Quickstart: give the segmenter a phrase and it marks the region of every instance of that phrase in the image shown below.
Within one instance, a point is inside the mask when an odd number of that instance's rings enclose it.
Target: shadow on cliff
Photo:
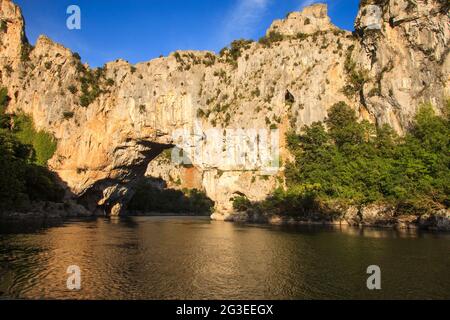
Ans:
[[[131,215],[157,215],[162,214],[206,216],[210,216],[214,207],[214,202],[203,192],[197,189],[181,190],[171,189],[167,187],[167,182],[160,178],[154,178],[146,177],[141,179],[135,190],[134,194],[127,206],[128,213]]]
[[[162,144],[146,141],[139,141],[138,145],[143,146],[144,151],[141,151],[142,159],[137,163],[127,166],[113,168],[114,173],[119,178],[108,178],[97,181],[78,198],[78,202],[97,215],[127,215],[128,205],[132,200],[134,204],[133,210],[136,214],[137,211],[142,212],[155,208],[172,208],[168,204],[164,205],[158,201],[162,199],[172,199],[169,201],[179,202],[185,205],[190,204],[192,208],[196,206],[192,203],[200,203],[203,198],[198,191],[191,195],[180,191],[167,189],[167,184],[164,180],[156,181],[145,177],[145,173],[151,161],[160,155],[164,150],[173,148],[174,146],[170,144]],[[136,200],[135,193],[139,190],[139,196],[143,197],[145,193],[144,186],[152,190],[146,196],[148,200]],[[176,209],[181,210],[175,206],[171,206]]]

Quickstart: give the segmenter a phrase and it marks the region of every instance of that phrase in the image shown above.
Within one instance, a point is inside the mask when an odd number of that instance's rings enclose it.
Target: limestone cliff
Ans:
[[[261,200],[277,186],[283,184],[283,170],[266,177],[259,159],[251,169],[197,162],[193,167],[177,165],[167,159],[163,151],[176,145],[174,132],[183,129],[203,144],[204,149],[217,151],[204,135],[211,128],[228,129],[279,128],[281,159],[288,159],[289,155],[284,148],[284,135],[289,130],[299,131],[304,125],[324,119],[329,108],[338,101],[345,101],[359,112],[360,117],[380,124],[389,122],[400,134],[406,128],[420,103],[432,102],[439,112],[443,106],[443,99],[449,96],[449,79],[450,65],[448,52],[450,35],[448,1],[436,0],[421,1],[395,0],[362,1],[353,33],[339,29],[330,22],[325,4],[314,5],[274,23],[260,43],[241,41],[219,55],[203,51],[182,51],[134,66],[123,60],[115,61],[96,71],[81,63],[71,51],[43,36],[38,39],[34,48],[29,45],[24,34],[24,24],[20,9],[9,0],[0,0],[0,58],[0,85],[7,87],[11,97],[8,112],[21,111],[32,115],[37,126],[53,133],[58,140],[58,150],[48,164],[67,185],[68,196],[77,198],[91,209],[112,214],[120,214],[138,178],[144,175],[163,178],[173,188],[202,188],[216,203],[215,219],[224,219],[232,212],[231,197],[243,194],[252,200]],[[226,157],[224,151],[216,156]]]

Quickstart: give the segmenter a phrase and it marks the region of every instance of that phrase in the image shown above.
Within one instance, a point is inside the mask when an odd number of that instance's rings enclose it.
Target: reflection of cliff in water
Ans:
[[[0,292],[0,297],[27,298],[106,299],[353,299],[374,299],[449,298],[450,279],[448,275],[448,247],[449,235],[428,233],[403,233],[390,230],[343,228],[248,226],[212,221],[206,218],[178,217],[117,217],[109,219],[100,218],[95,220],[69,222],[64,225],[32,234],[0,235]],[[367,290],[366,283],[367,277],[366,270],[369,265],[379,265],[383,274],[383,290],[375,292]],[[67,267],[72,265],[80,266],[82,291],[77,292],[67,291]]]

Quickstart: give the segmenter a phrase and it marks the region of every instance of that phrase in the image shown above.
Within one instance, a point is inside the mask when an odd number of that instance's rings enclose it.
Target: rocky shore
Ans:
[[[245,223],[260,223],[274,225],[317,225],[340,226],[383,228],[439,231],[447,232],[450,231],[450,210],[446,209],[442,209],[434,212],[422,215],[398,215],[394,208],[373,205],[361,208],[351,207],[332,214],[328,213],[321,213],[311,214],[307,216],[285,216],[278,214],[261,213],[249,210],[248,212],[238,212],[224,215],[216,214],[211,215],[213,220],[222,220],[230,222]]]
[[[0,221],[12,221],[10,222],[19,221],[46,220],[59,220],[69,218],[79,218],[92,217],[94,214],[89,211],[81,205],[77,204],[74,200],[68,200],[63,203],[43,202],[44,201],[37,202],[33,202],[26,209],[14,211],[8,211],[0,212]]]
[[[439,210],[432,213],[421,215],[398,215],[394,209],[382,206],[373,205],[361,208],[351,207],[339,212],[335,211],[333,215],[328,212],[317,213],[306,216],[284,216],[280,214],[258,212],[250,210],[246,212],[237,212],[224,214],[220,213],[214,213],[211,217],[212,220],[238,223],[251,223],[275,225],[281,226],[284,225],[339,226],[381,228],[399,229],[408,230],[424,230],[444,232],[450,232],[450,210],[446,209]],[[59,221],[72,218],[85,218],[94,217],[96,214],[89,211],[81,205],[72,200],[63,203],[41,202],[34,202],[28,210],[20,211],[0,212],[0,221],[14,223],[18,222],[49,221]],[[170,216],[171,214],[152,213],[148,214],[133,212],[128,216]],[[184,216],[194,216],[189,213]]]

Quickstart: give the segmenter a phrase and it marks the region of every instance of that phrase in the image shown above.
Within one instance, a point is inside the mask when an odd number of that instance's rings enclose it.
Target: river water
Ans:
[[[51,299],[345,299],[450,299],[450,234],[441,234],[346,228],[279,227],[235,224],[209,221],[205,218],[181,217],[137,217],[112,220],[101,218],[93,220],[70,221],[58,226],[37,229],[33,227],[19,229],[3,225],[0,229],[0,298]],[[366,272],[369,265],[378,265],[381,269],[381,290],[369,291],[365,282],[369,276]],[[67,268],[72,265],[80,266],[81,274],[81,289],[73,292],[67,289]]]

